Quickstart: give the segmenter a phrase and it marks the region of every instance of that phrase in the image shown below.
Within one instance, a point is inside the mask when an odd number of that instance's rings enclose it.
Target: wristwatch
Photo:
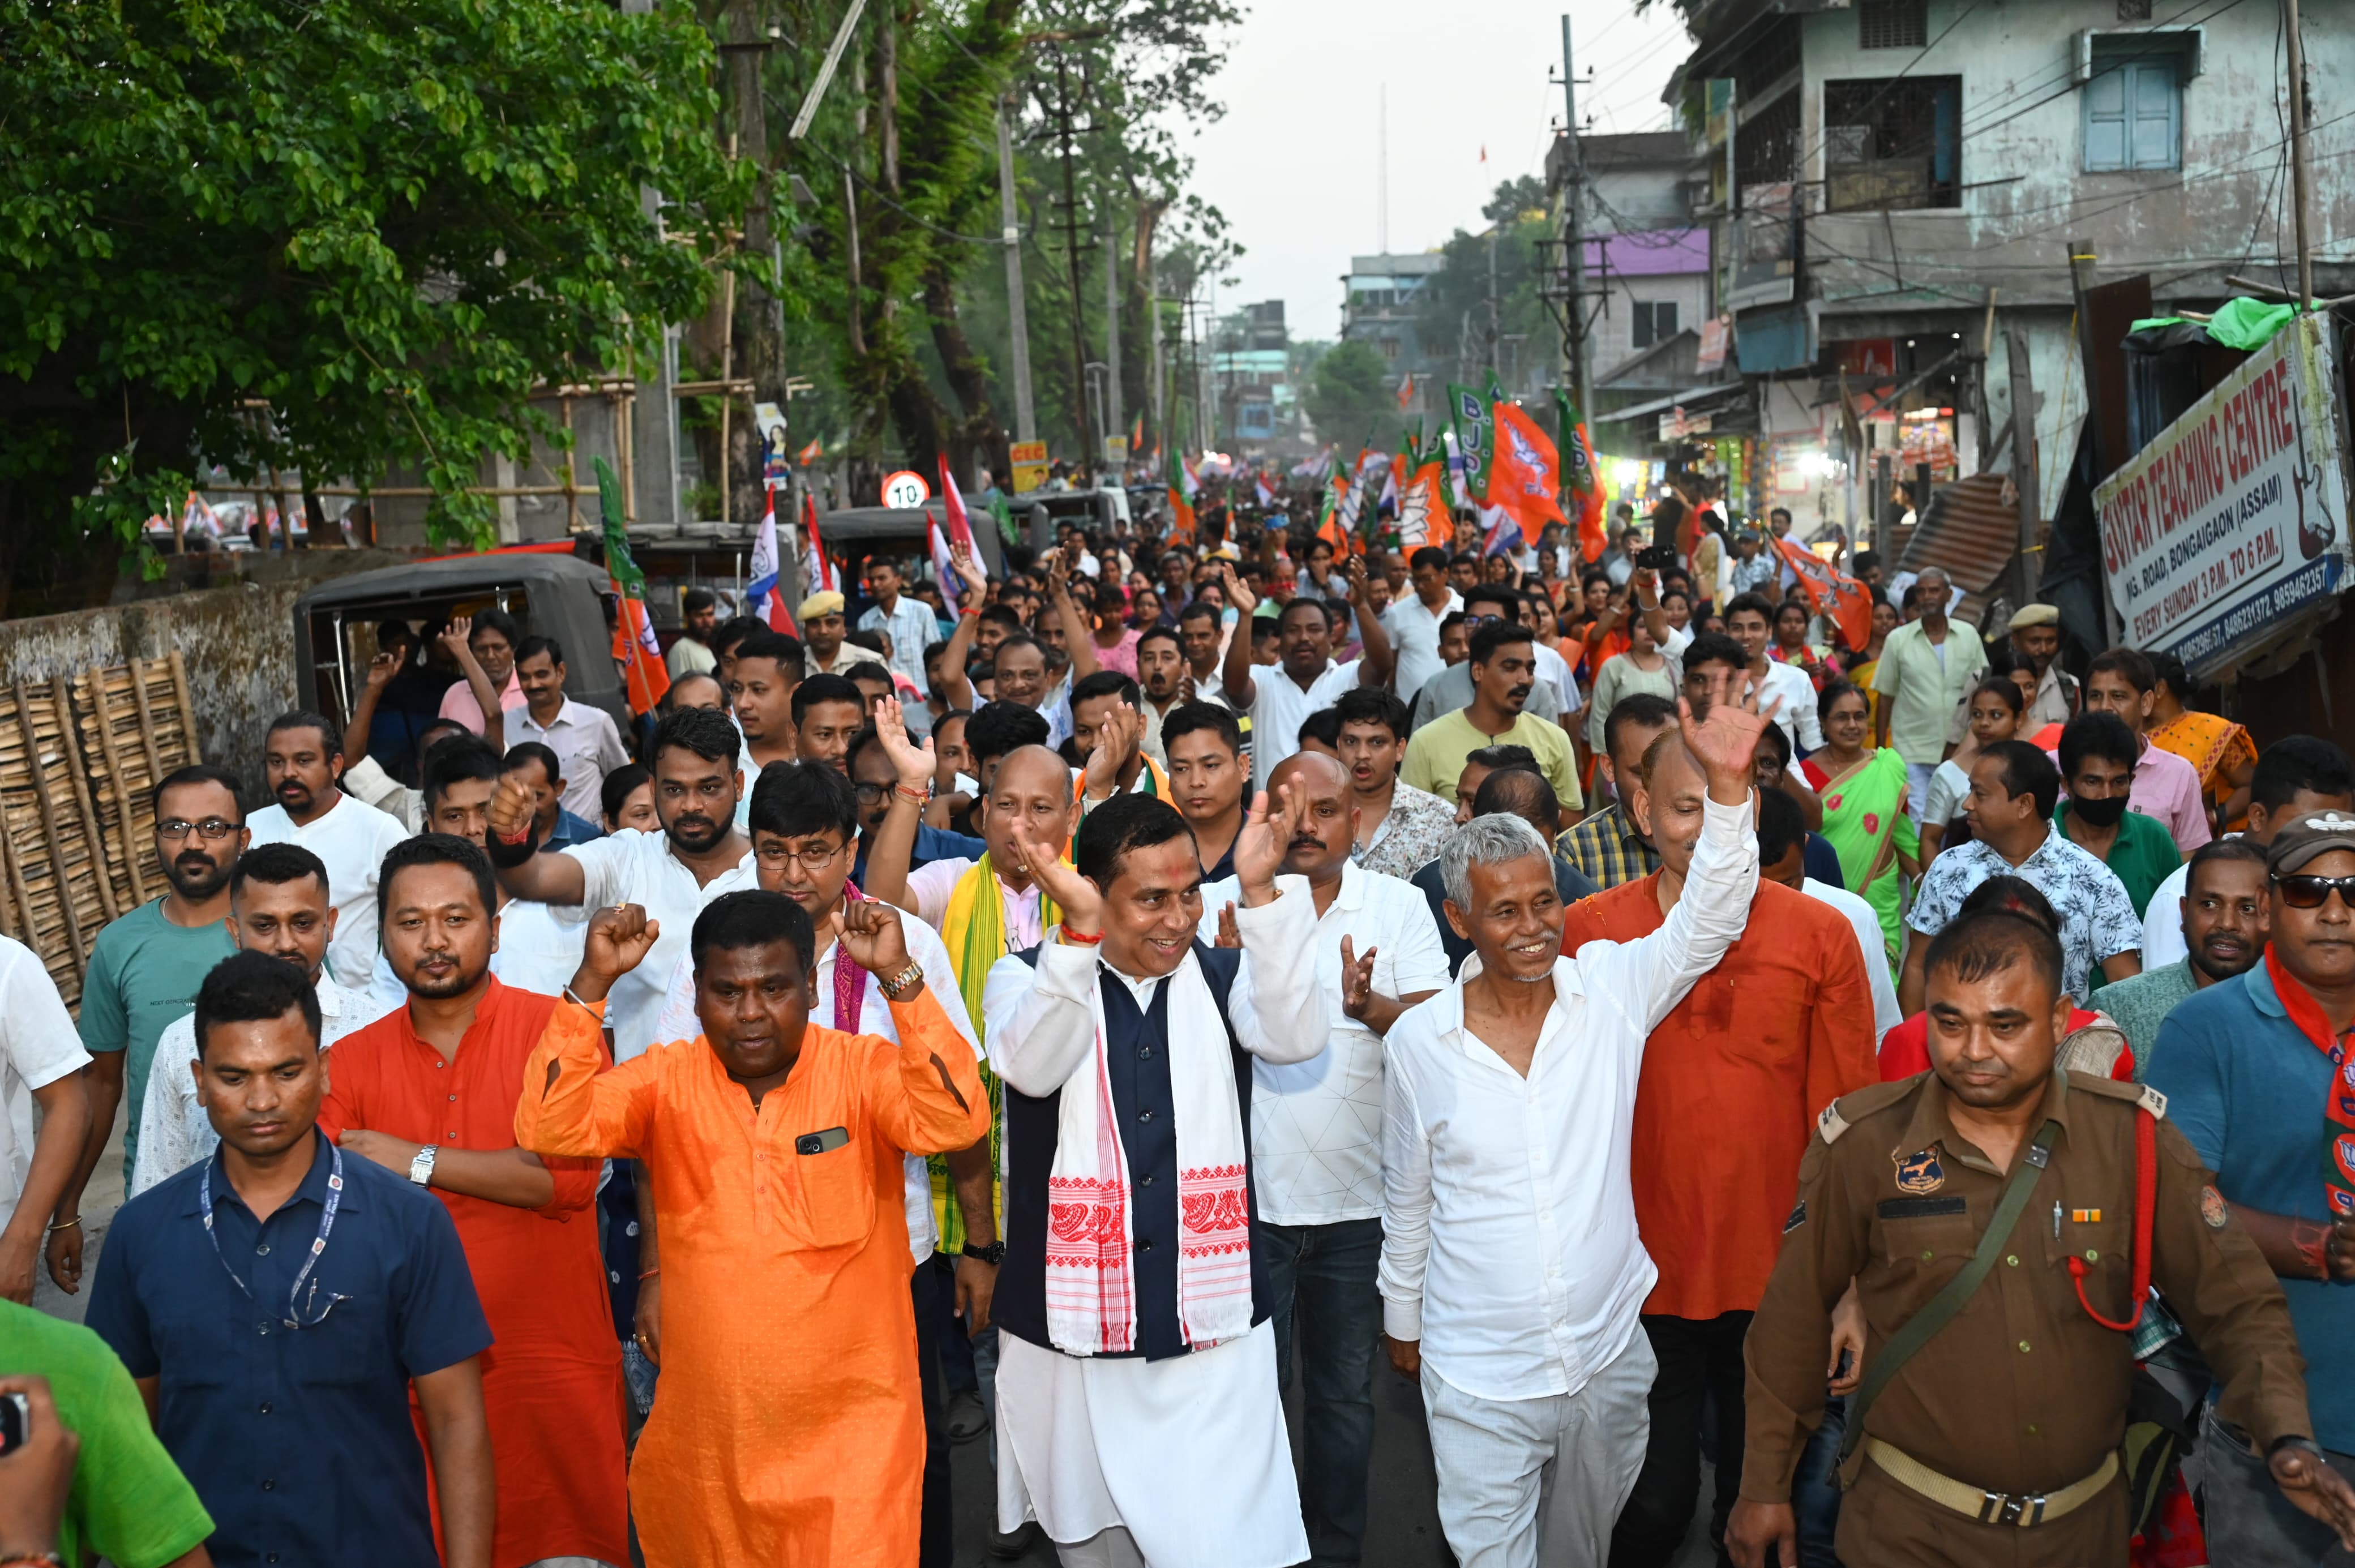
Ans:
[[[919,963],[911,959],[903,969],[888,977],[879,977],[879,985],[888,999],[893,1002],[903,1002],[911,997],[923,983],[924,972]]]
[[[1002,1264],[1007,1250],[1004,1241],[996,1241],[978,1248],[968,1240],[962,1248],[962,1255],[995,1266]]]
[[[409,1180],[421,1187],[429,1187],[438,1154],[438,1146],[425,1146],[420,1149],[413,1158],[409,1169]]]

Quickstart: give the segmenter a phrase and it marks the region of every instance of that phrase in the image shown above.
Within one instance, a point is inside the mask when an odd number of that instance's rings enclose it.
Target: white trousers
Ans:
[[[1640,1472],[1648,1440],[1648,1400],[1657,1366],[1647,1338],[1637,1328],[1623,1350],[1575,1393],[1503,1402],[1474,1396],[1446,1383],[1425,1360],[1420,1373],[1437,1476],[1437,1507],[1446,1541],[1461,1568],[1600,1568],[1607,1560],[1612,1531]]]

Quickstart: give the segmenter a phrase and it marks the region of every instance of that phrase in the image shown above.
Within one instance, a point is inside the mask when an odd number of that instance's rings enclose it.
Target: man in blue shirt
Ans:
[[[2262,964],[2184,998],[2162,1023],[2147,1081],[2169,1097],[2168,1114],[2215,1176],[2210,1224],[2238,1221],[2254,1238],[2280,1279],[2306,1363],[2306,1387],[2315,1437],[2338,1469],[2355,1474],[2355,1187],[2347,1159],[2355,1133],[2355,1057],[2346,1047],[2355,1025],[2355,815],[2331,809],[2301,815],[2277,832],[2268,854],[2270,944]],[[2202,1430],[2207,1540],[2213,1562],[2264,1565],[2320,1563],[2337,1542],[2331,1530],[2293,1508],[2272,1483],[2267,1464],[2210,1406]]]
[[[869,727],[854,737],[845,761],[857,795],[861,827],[853,876],[863,887],[868,857],[899,783],[899,771],[874,728]],[[988,848],[985,840],[920,822],[907,869],[911,871],[935,860],[962,859],[977,860]]]
[[[240,952],[213,968],[195,997],[200,1098],[222,1144],[214,1157],[163,1181],[119,1211],[100,1261],[87,1322],[121,1357],[156,1414],[157,1432],[215,1520],[211,1558],[223,1566],[332,1563],[340,1568],[489,1568],[496,1497],[477,1357],[492,1341],[453,1221],[438,1200],[370,1160],[342,1157],[314,1127],[327,1079],[316,993],[301,967],[257,952]],[[433,1467],[444,1550],[438,1555],[409,1390],[413,1381]]]

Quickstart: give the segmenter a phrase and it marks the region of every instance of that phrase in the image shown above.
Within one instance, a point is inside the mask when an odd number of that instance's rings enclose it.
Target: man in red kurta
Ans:
[[[1799,1162],[1820,1110],[1839,1095],[1879,1081],[1871,997],[1853,928],[1837,909],[1762,879],[1744,934],[1648,1037],[1639,1076],[1631,1141],[1632,1187],[1640,1235],[1659,1273],[1641,1318],[1657,1360],[1646,1462],[1614,1535],[1611,1568],[1668,1563],[1683,1539],[1699,1498],[1700,1431],[1705,1393],[1717,1395],[1719,1483],[1710,1538],[1721,1541],[1738,1487],[1743,1414],[1742,1339],[1771,1273],[1796,1196]],[[1648,749],[1629,805],[1637,827],[1661,852],[1660,870],[1582,901],[1566,912],[1563,953],[1597,940],[1633,941],[1658,929],[1681,893],[1699,833],[1706,779],[1672,728]],[[1804,829],[1796,809],[1759,811],[1760,863],[1775,861]]]
[[[550,1558],[586,1558],[614,1565],[629,1563],[623,1390],[592,1206],[601,1164],[593,1158],[543,1158],[516,1147],[514,1123],[525,1063],[557,1004],[555,997],[506,987],[489,973],[496,901],[488,860],[474,844],[442,834],[408,839],[387,855],[378,882],[385,955],[410,993],[409,1005],[337,1042],[319,1124],[342,1147],[435,1189],[455,1221],[495,1342],[481,1359],[498,1497],[493,1568],[519,1568]]]

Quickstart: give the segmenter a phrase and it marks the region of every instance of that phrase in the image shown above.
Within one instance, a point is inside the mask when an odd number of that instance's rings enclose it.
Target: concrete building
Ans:
[[[1350,272],[1343,276],[1345,294],[1341,336],[1344,341],[1363,341],[1373,347],[1385,361],[1384,385],[1395,390],[1409,375],[1414,379],[1414,395],[1405,406],[1408,412],[1437,418],[1445,407],[1444,384],[1453,368],[1452,352],[1435,355],[1423,343],[1415,323],[1419,293],[1427,280],[1444,267],[1444,257],[1439,251],[1352,256]]]
[[[1886,483],[1927,458],[1941,480],[1972,474],[2011,418],[2006,335],[2017,328],[2028,340],[2042,517],[2052,517],[2088,402],[2077,345],[2071,251],[2094,256],[2079,281],[2089,286],[2147,274],[2157,309],[2209,306],[2236,292],[2228,275],[2294,282],[2296,261],[2286,173],[2285,67],[2275,5],[2154,6],[2153,0],[1722,0],[1701,12],[1695,51],[1670,82],[1669,101],[1706,120],[1717,306],[1733,319],[1734,357],[1776,457],[1826,470],[1848,458],[1849,505],[1883,512]],[[2355,291],[2355,125],[2322,105],[2309,147],[2318,294]],[[2309,74],[2317,85],[2342,80],[2355,61],[2355,3],[2315,0],[2303,18]],[[1841,387],[1856,407],[1866,451],[1844,450]],[[1990,326],[1994,343],[1982,387],[1976,359]]]

